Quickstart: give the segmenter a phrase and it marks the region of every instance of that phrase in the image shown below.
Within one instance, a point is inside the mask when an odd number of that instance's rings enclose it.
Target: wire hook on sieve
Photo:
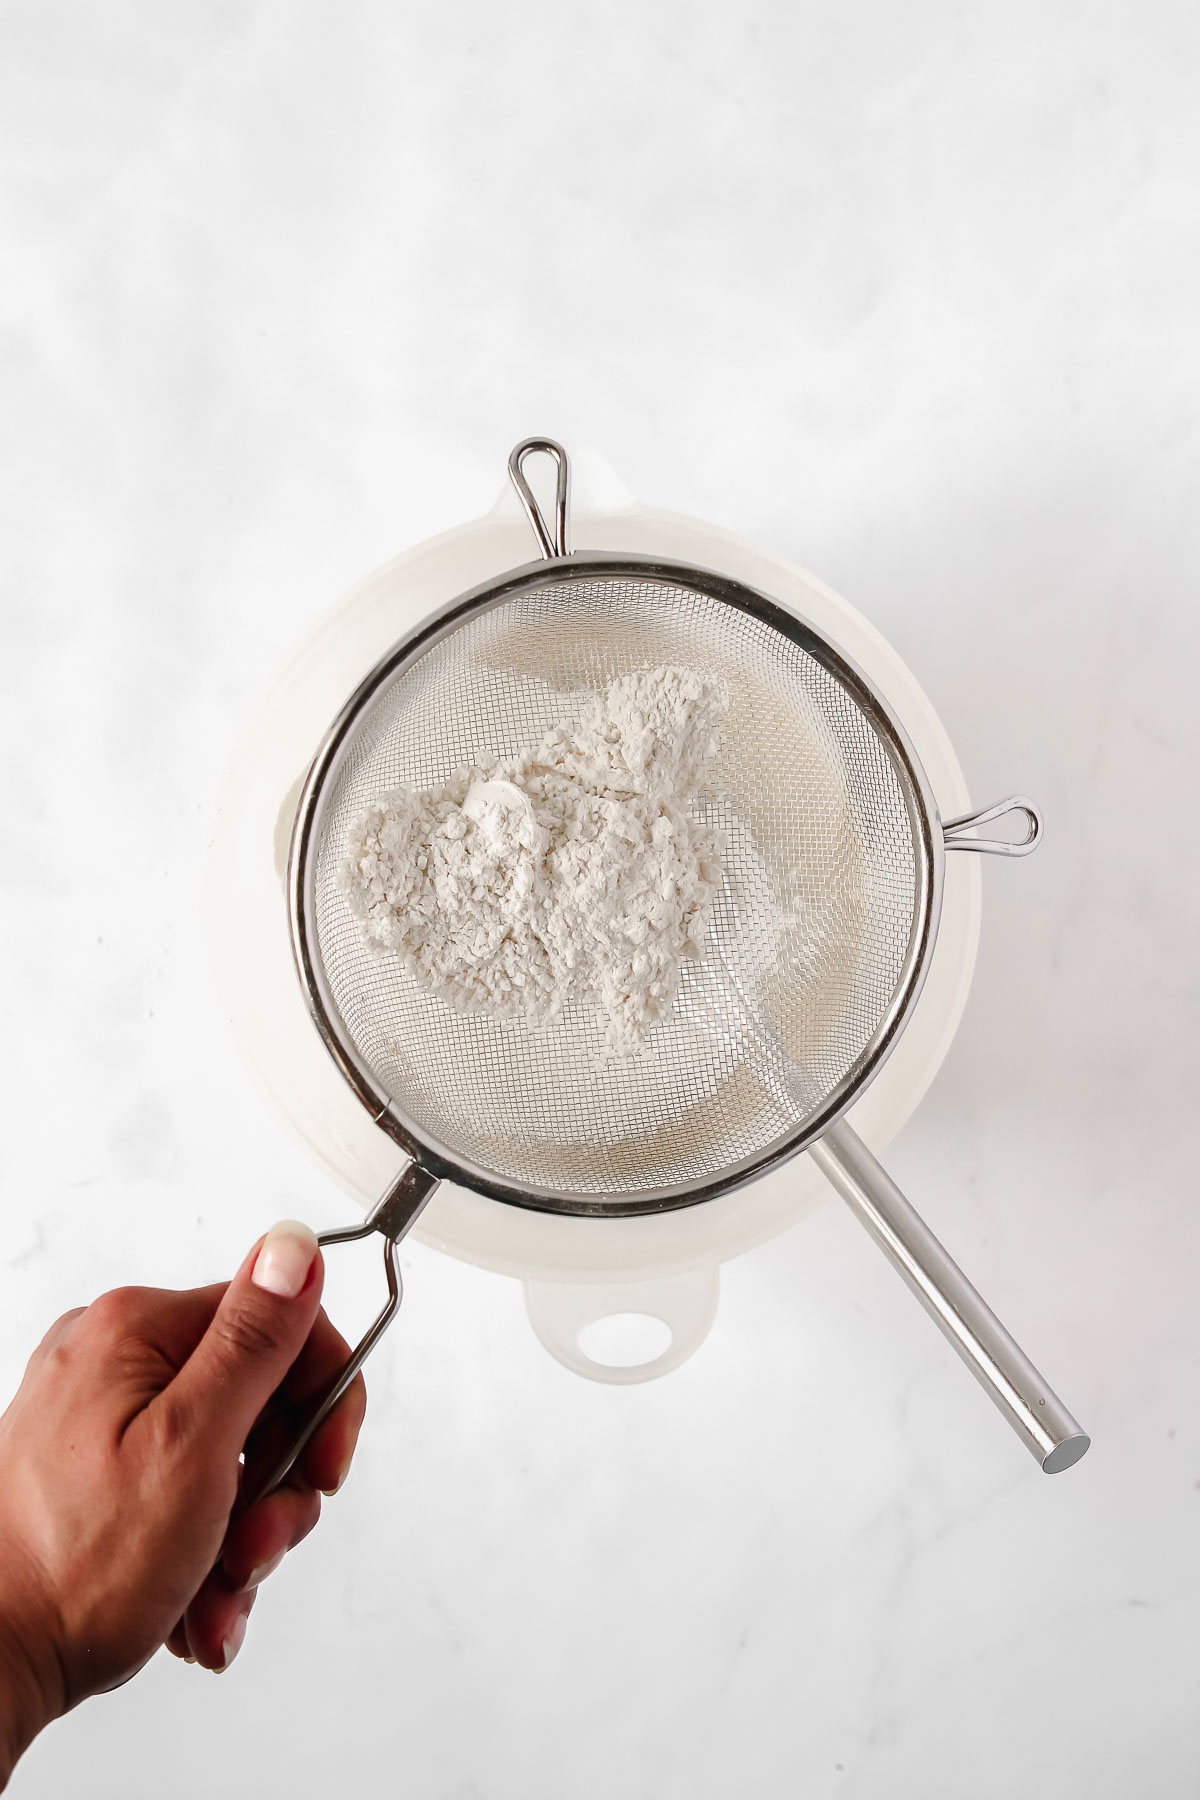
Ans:
[[[566,451],[560,444],[547,438],[531,437],[516,446],[508,459],[508,470],[518,497],[534,532],[544,559],[570,555],[569,542],[570,467]],[[554,511],[554,532],[552,536],[523,471],[523,463],[528,456],[535,453],[545,453],[553,458],[557,466],[557,474]]]

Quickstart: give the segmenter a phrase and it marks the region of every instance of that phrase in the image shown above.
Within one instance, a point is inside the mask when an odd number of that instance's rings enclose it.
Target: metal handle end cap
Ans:
[[[1055,1446],[1042,1461],[1042,1470],[1048,1474],[1059,1473],[1071,1467],[1081,1459],[1090,1447],[1091,1439],[1086,1433],[1080,1432]]]

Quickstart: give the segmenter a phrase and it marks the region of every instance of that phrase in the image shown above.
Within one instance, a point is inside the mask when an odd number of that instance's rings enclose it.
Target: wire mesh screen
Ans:
[[[322,799],[312,840],[314,946],[349,1041],[416,1132],[505,1182],[600,1205],[687,1183],[703,1183],[791,1138],[840,1085],[887,1015],[904,976],[915,925],[919,871],[905,790],[884,745],[849,693],[816,659],[767,622],[701,592],[623,573],[619,578],[563,579],[521,591],[467,620],[380,688],[361,717]],[[598,1016],[579,1001],[546,1027],[457,1010],[419,986],[397,958],[369,949],[336,879],[351,822],[366,805],[399,784],[436,789],[458,768],[516,752],[577,711],[582,697],[619,676],[666,663],[692,667],[723,681],[730,700],[719,751],[697,811],[727,834],[722,876],[700,961],[686,964],[676,1005],[634,1056],[613,1057]]]

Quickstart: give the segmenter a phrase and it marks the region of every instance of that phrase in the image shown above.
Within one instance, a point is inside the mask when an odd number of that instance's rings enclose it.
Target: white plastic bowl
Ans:
[[[282,875],[299,786],[323,734],[353,688],[384,651],[434,608],[500,572],[533,560],[530,531],[507,487],[490,514],[405,552],[351,588],[293,650],[247,719],[223,783],[210,854],[208,906],[211,952],[221,1001],[242,1054],[269,1098],[312,1157],[363,1208],[374,1202],[402,1165],[399,1149],[377,1128],[340,1078],[308,1017],[293,966]],[[598,1381],[640,1382],[679,1366],[703,1340],[717,1308],[719,1264],[794,1225],[830,1192],[815,1165],[803,1155],[718,1200],[664,1214],[610,1220],[549,1215],[507,1206],[450,1184],[442,1185],[414,1230],[419,1240],[474,1264],[523,1279],[531,1322],[541,1341],[565,1365]],[[585,452],[573,455],[573,545],[658,554],[720,570],[770,594],[828,635],[873,678],[900,717],[925,767],[943,817],[971,810],[966,784],[941,721],[904,664],[868,622],[818,579],[727,532],[637,505],[602,459]],[[915,1109],[946,1054],[966,1003],[978,944],[981,884],[977,857],[948,858],[940,930],[924,990],[896,1049],[848,1117],[871,1149],[879,1153]],[[625,1367],[599,1362],[582,1349],[579,1336],[605,1316],[631,1313],[661,1318],[673,1334],[665,1352]]]

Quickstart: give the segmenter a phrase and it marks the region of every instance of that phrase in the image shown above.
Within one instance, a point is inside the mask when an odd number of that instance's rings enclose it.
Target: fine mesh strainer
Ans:
[[[1090,1441],[841,1116],[881,1066],[916,1003],[936,940],[946,848],[1019,856],[1035,849],[1043,828],[1036,807],[1022,796],[943,824],[923,771],[900,725],[866,676],[806,622],[748,586],[707,569],[641,556],[568,550],[569,464],[561,445],[531,438],[514,449],[508,468],[543,557],[453,601],[389,651],[351,696],[319,749],[301,794],[289,852],[289,907],[296,964],[316,1026],[347,1082],[412,1161],[360,1227],[324,1233],[322,1245],[382,1232],[390,1299],[304,1432],[269,1478],[278,1481],[374,1347],[401,1302],[396,1248],[443,1178],[517,1206],[604,1218],[702,1204],[808,1148],[1048,1472],[1070,1467]],[[454,770],[517,753],[616,677],[670,662],[719,678],[730,697],[721,742],[697,811],[725,833],[723,870],[700,960],[685,965],[676,1004],[636,1057],[607,1056],[602,1021],[581,1001],[548,1027],[454,1009],[418,985],[399,960],[369,949],[336,879],[351,821],[384,791],[402,785],[437,789]],[[530,453],[546,452],[558,467],[552,532],[522,472]],[[1026,816],[1027,836],[1016,844],[967,834],[1013,810]]]

